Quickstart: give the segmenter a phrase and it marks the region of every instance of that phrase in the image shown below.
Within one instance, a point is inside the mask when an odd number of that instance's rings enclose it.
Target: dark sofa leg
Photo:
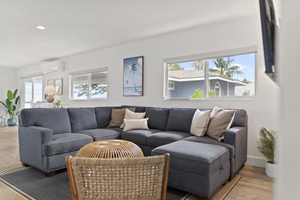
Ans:
[[[50,177],[54,176],[56,173],[57,172],[48,172],[50,173],[45,173],[45,176]]]
[[[21,162],[22,166],[27,167],[31,167],[27,164],[22,162],[22,164]]]

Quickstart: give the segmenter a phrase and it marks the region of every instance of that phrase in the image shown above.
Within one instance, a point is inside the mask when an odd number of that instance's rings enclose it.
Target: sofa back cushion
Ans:
[[[20,113],[19,120],[19,125],[24,127],[29,126],[37,126],[51,129],[53,130],[53,134],[66,133],[71,132],[71,129],[69,117],[67,109],[63,108],[29,108],[27,109],[22,109]]]
[[[145,107],[144,106],[140,106],[128,105],[122,105],[121,108],[135,108],[134,112],[145,112]]]
[[[242,109],[232,109],[235,110],[235,115],[231,126],[237,126],[246,127],[248,126],[247,122],[248,124],[248,118],[246,110]]]
[[[187,108],[170,108],[170,110],[167,125],[167,130],[169,131],[173,131],[190,132],[190,129],[193,117],[196,110],[197,109]]]
[[[121,108],[116,106],[113,106],[109,107],[95,107],[95,111],[96,117],[98,128],[103,128],[108,127],[109,124],[111,120],[111,117],[112,109],[117,109]]]
[[[165,131],[167,127],[168,118],[169,114],[169,109],[167,108],[150,107],[146,107],[145,110],[146,114],[145,118],[149,118],[148,123],[148,127],[151,129],[156,129]]]
[[[94,129],[97,128],[97,124],[95,112],[94,108],[68,108],[68,112],[70,117],[71,128],[72,132],[76,132],[82,130],[90,129]]]

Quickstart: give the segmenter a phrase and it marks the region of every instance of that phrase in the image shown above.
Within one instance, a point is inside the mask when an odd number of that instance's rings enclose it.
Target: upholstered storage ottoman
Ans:
[[[170,164],[169,173],[168,186],[192,193],[207,197],[211,197],[229,178],[230,174],[230,157],[228,149],[219,145],[207,144],[190,141],[179,141],[164,145],[153,149],[151,155],[162,155],[166,153],[170,153]]]

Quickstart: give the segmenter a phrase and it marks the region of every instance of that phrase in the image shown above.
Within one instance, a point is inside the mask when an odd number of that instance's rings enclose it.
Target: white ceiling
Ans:
[[[258,0],[87,0],[0,0],[0,67],[6,67],[17,68],[41,62],[47,60],[57,59],[80,53],[121,44],[131,42],[158,35],[219,21],[228,20],[245,17],[258,14]],[[41,25],[46,26],[46,30],[39,30],[34,27]]]

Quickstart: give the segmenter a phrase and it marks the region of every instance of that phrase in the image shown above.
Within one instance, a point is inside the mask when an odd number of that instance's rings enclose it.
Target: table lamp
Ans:
[[[56,94],[56,90],[55,86],[51,86],[47,85],[44,90],[44,94],[47,94],[46,100],[48,103],[52,103],[54,100],[54,99],[53,95]]]

